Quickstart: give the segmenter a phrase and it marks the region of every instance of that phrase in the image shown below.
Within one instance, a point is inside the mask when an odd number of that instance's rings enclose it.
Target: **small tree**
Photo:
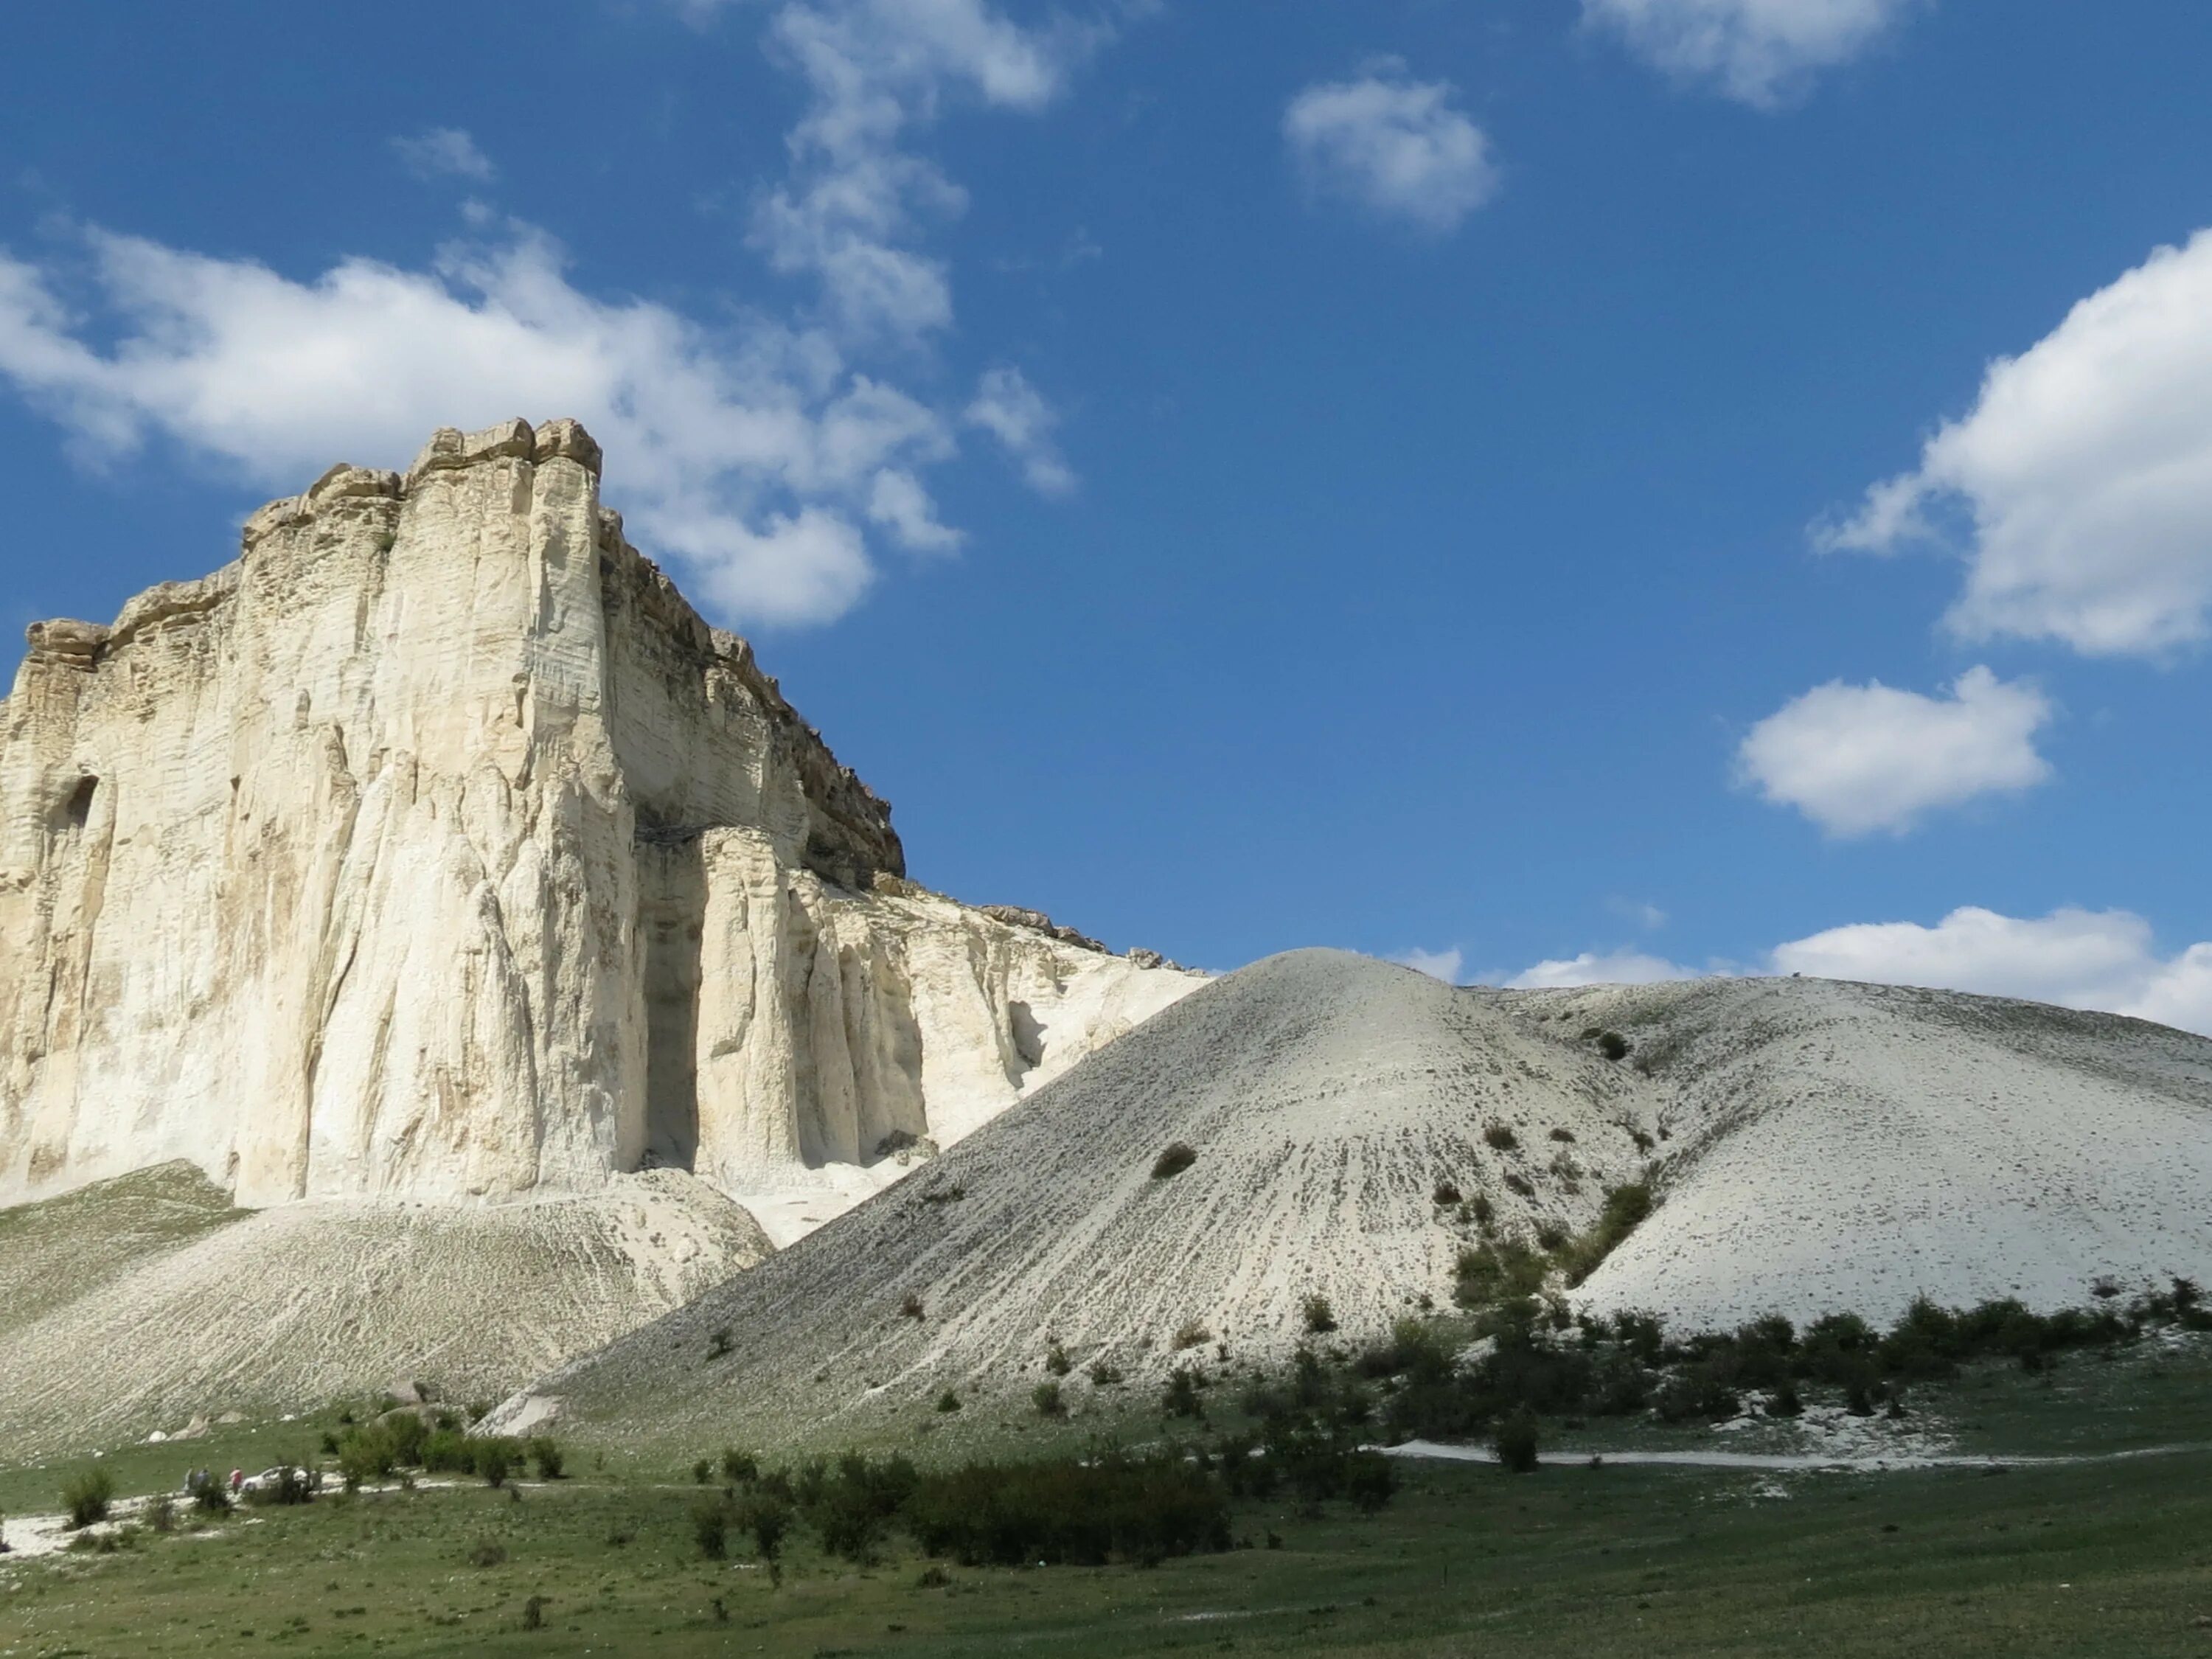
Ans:
[[[1315,1292],[1304,1297],[1303,1314],[1305,1328],[1309,1333],[1319,1334],[1333,1332],[1338,1328],[1330,1303],[1325,1296]]]
[[[702,1498],[694,1504],[691,1515],[694,1538],[702,1555],[711,1561],[723,1559],[726,1553],[726,1535],[730,1516],[726,1504],[720,1498]]]
[[[720,1468],[724,1479],[734,1485],[750,1485],[757,1480],[759,1473],[757,1461],[752,1455],[735,1447],[725,1449],[720,1456]]]
[[[1501,1466],[1509,1472],[1521,1474],[1533,1472],[1538,1468],[1539,1431],[1536,1419],[1525,1407],[1513,1412],[1498,1425],[1493,1437],[1493,1448]]]
[[[550,1481],[564,1478],[565,1455],[559,1443],[549,1438],[538,1437],[528,1441],[527,1450],[540,1480]]]
[[[1203,1416],[1203,1406],[1200,1396],[1197,1374],[1190,1366],[1176,1366],[1170,1375],[1163,1394],[1163,1407],[1170,1417],[1197,1418]]]
[[[1064,1418],[1067,1413],[1060,1385],[1057,1381],[1046,1381],[1036,1385],[1032,1394],[1033,1403],[1039,1415],[1050,1419]]]

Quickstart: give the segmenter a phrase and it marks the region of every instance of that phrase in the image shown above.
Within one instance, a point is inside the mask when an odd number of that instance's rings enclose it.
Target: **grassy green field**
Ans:
[[[1372,1518],[1340,1509],[1304,1518],[1281,1505],[1241,1505],[1237,1528],[1258,1546],[1140,1569],[942,1570],[947,1583],[924,1584],[928,1562],[898,1551],[861,1571],[795,1546],[780,1589],[753,1562],[706,1563],[692,1546],[686,1488],[578,1479],[512,1495],[477,1486],[326,1498],[303,1509],[245,1512],[200,1534],[149,1535],[112,1554],[67,1554],[13,1570],[0,1593],[0,1651],[19,1656],[181,1654],[238,1649],[434,1654],[672,1653],[1142,1655],[1171,1650],[1346,1655],[1831,1654],[2203,1654],[2211,1648],[2212,1454],[1984,1474],[1956,1471],[1776,1477],[1652,1468],[1556,1468],[1518,1478],[1486,1468],[1416,1465],[1394,1504]]]
[[[571,1448],[570,1479],[511,1493],[472,1484],[326,1497],[302,1509],[245,1510],[198,1531],[140,1534],[112,1553],[71,1552],[0,1567],[0,1656],[155,1655],[229,1650],[461,1654],[688,1653],[1121,1656],[1173,1651],[1415,1656],[1639,1654],[2212,1655],[2212,1449],[2112,1459],[2102,1454],[2206,1437],[2212,1417],[2212,1344],[2074,1358],[2040,1378],[1988,1366],[1915,1397],[1916,1414],[1948,1425],[1962,1449],[2012,1455],[2087,1454],[2097,1461],[1967,1468],[1792,1474],[1571,1464],[1517,1477],[1490,1467],[1407,1462],[1395,1501],[1373,1516],[1336,1504],[1302,1514],[1288,1498],[1237,1504],[1237,1549],[1146,1567],[974,1569],[926,1561],[899,1535],[867,1569],[824,1556],[799,1528],[778,1587],[742,1549],[724,1563],[701,1558],[690,1518],[699,1493],[683,1461]],[[173,1486],[187,1464],[253,1468],[315,1448],[325,1422],[238,1426],[190,1444],[119,1449],[100,1460],[125,1496]],[[0,1506],[16,1516],[56,1508],[60,1483],[79,1463],[0,1472]],[[1739,1438],[1708,1432],[1697,1444],[1744,1449]]]

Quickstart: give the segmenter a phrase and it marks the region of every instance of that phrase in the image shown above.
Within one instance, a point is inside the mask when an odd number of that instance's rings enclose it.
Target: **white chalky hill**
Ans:
[[[550,1376],[504,1408],[503,1421],[563,1419],[620,1435],[772,1439],[921,1422],[947,1387],[972,1402],[1026,1398],[1054,1341],[1074,1364],[1062,1387],[1080,1410],[1099,1361],[1146,1390],[1182,1359],[1280,1362],[1304,1336],[1304,1298],[1325,1297],[1347,1343],[1374,1337],[1424,1299],[1448,1306],[1455,1255],[1475,1235],[1437,1186],[1489,1199],[1502,1233],[1589,1226],[1611,1184],[1648,1179],[1657,1208],[1577,1294],[1595,1309],[1650,1308],[1693,1327],[1849,1309],[1886,1321],[1921,1292],[1958,1304],[2009,1294],[2042,1308],[2083,1304],[2102,1276],[2127,1285],[2212,1274],[2212,1042],[2136,1021],[1985,998],[1814,981],[1744,980],[1562,992],[1457,991],[1411,971],[1337,951],[1278,956],[1204,987],[974,1135],[927,1171],[677,1313]],[[1155,1179],[1155,1160],[1175,1142],[1196,1153],[1182,1174]],[[1606,1032],[1629,1046],[1607,1060]]]

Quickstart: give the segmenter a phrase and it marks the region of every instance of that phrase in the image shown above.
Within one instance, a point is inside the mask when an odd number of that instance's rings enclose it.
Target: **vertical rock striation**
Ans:
[[[404,475],[343,466],[246,521],[240,558],[203,581],[161,586],[132,600],[112,626],[42,623],[0,716],[0,1203],[184,1158],[253,1206],[307,1199],[465,1200],[591,1189],[641,1166],[687,1168],[731,1194],[793,1196],[786,1236],[830,1214],[1200,982],[1143,953],[1119,958],[1021,911],[986,915],[911,887],[888,810],[799,718],[740,640],[708,627],[599,502],[599,447],[574,422],[513,422],[471,434],[441,430]]]

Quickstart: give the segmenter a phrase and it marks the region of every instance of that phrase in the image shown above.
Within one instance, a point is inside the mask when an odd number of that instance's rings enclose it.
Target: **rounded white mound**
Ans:
[[[744,1210],[687,1175],[658,1170],[591,1194],[488,1205],[310,1203],[243,1212],[189,1166],[175,1164],[0,1214],[0,1443],[21,1456],[96,1448],[234,1410],[268,1416],[418,1379],[444,1399],[495,1398],[547,1368],[596,1348],[761,1261],[772,1247]]]

